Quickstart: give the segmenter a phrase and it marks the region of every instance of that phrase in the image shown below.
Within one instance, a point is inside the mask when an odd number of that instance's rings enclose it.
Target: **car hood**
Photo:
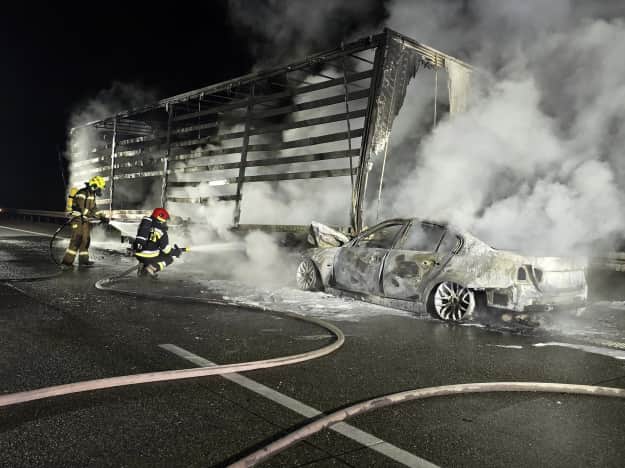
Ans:
[[[318,222],[312,221],[309,229],[308,242],[312,245],[322,248],[338,247],[347,244],[351,239],[350,237],[336,229]]]

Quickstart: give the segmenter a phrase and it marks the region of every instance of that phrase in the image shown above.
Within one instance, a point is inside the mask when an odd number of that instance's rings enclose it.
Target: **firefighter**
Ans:
[[[167,222],[170,217],[169,213],[163,208],[155,208],[150,217],[144,217],[141,222],[134,242],[132,246],[135,252],[135,256],[140,263],[139,270],[139,276],[144,277],[149,275],[152,279],[157,279],[157,274],[168,266],[174,261],[174,257],[179,257],[184,250],[176,245],[172,247],[169,243],[167,228]]]
[[[73,195],[72,210],[71,214],[73,218],[71,222],[72,234],[69,245],[62,260],[62,268],[67,269],[71,268],[77,254],[79,259],[79,266],[90,266],[95,263],[89,259],[89,252],[91,223],[99,219],[102,222],[108,222],[102,211],[96,211],[96,196],[102,196],[102,190],[105,186],[105,181],[103,177],[99,176],[95,176],[85,183],[85,187],[79,190]]]

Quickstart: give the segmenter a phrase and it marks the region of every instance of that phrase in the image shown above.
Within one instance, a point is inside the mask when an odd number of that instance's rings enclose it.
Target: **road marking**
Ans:
[[[580,350],[589,353],[601,355],[611,357],[620,360],[625,360],[625,352],[620,350],[608,347],[600,347],[582,344],[578,344],[559,342],[547,342],[543,343],[536,343],[531,346],[538,347],[554,346],[563,347]]]
[[[14,228],[3,226],[0,225],[0,228],[15,231],[42,236],[47,237],[52,237],[52,234],[46,234],[32,231]]]
[[[625,343],[608,340],[596,340],[595,343],[599,344],[604,346],[617,348],[620,349],[625,350]]]
[[[338,423],[329,428],[334,431],[359,443],[408,467],[423,468],[434,468],[438,466],[430,462],[346,423]],[[308,418],[316,417],[325,414],[320,411],[301,402],[278,392],[255,381],[236,373],[220,375],[221,377],[235,383]],[[212,367],[216,364],[175,345],[171,344],[162,344],[158,346],[200,367]]]

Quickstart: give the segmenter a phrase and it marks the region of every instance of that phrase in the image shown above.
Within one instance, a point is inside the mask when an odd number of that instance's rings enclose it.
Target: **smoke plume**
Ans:
[[[432,71],[420,71],[412,81],[392,133],[380,217],[413,216],[449,221],[473,232],[495,246],[545,254],[585,253],[593,244],[625,230],[624,204],[625,198],[625,66],[619,46],[625,43],[625,6],[577,0],[516,0],[328,1],[311,7],[308,2],[270,0],[255,2],[229,1],[232,24],[248,37],[260,68],[285,63],[379,30],[383,23],[406,35],[473,64],[481,71],[474,73],[478,87],[467,112],[444,116],[432,132]],[[345,225],[349,211],[349,180],[343,179],[246,184],[243,196],[243,222],[308,224],[312,220]],[[268,271],[292,273],[274,238],[254,232],[244,240],[248,263],[229,266],[236,275],[248,281],[266,279]],[[172,205],[172,212],[208,223],[209,228],[189,235],[189,245],[234,240],[227,228],[231,222],[232,206],[216,203],[207,207]],[[83,107],[74,124],[98,119],[154,99],[142,92],[140,103],[102,96]],[[294,130],[281,135],[283,141],[305,137],[305,130]],[[204,196],[218,187],[199,187]],[[335,71],[322,70],[328,76]],[[134,91],[123,95],[138,96]]]
[[[625,199],[625,64],[621,58],[620,44],[625,43],[625,7],[595,7],[594,2],[533,0],[528,2],[481,0],[476,2],[447,1],[423,2],[395,1],[390,6],[389,26],[432,46],[464,59],[483,70],[476,75],[488,76],[491,81],[485,92],[478,95],[469,111],[462,115],[447,116],[432,133],[421,139],[413,155],[397,154],[392,164],[414,166],[411,174],[402,176],[397,189],[387,193],[386,213],[447,220],[473,232],[497,246],[535,253],[562,254],[583,253],[592,245],[625,229],[623,203]],[[401,110],[412,116],[417,134],[423,113],[432,112],[428,106]],[[404,128],[393,137],[393,146],[398,147],[411,133]],[[405,106],[411,107],[408,96]]]
[[[270,66],[281,65],[296,60],[300,60],[307,55],[340,45],[341,41],[367,34],[376,29],[386,14],[383,0],[328,0],[312,4],[304,1],[274,0],[257,0],[253,2],[242,0],[229,0],[229,9],[232,23],[240,32],[248,37],[251,49],[257,61],[256,66],[264,68]]]
[[[446,116],[431,133],[433,73],[418,73],[407,93],[402,111],[394,126],[379,219],[397,215],[423,217],[449,221],[488,240],[492,245],[535,253],[567,254],[585,252],[590,246],[625,229],[622,208],[625,197],[625,162],[622,156],[625,146],[625,68],[618,46],[625,40],[624,7],[569,0],[533,0],[521,3],[511,0],[429,0],[421,1],[395,0],[385,5],[381,2],[324,2],[320,8],[309,9],[304,2],[255,2],[253,6],[236,1],[230,2],[232,22],[249,33],[260,65],[264,66],[296,58],[377,29],[386,15],[386,26],[471,63],[480,69],[476,79],[484,82],[465,115]],[[282,220],[285,215],[320,216],[319,207],[335,207],[331,199],[342,200],[349,189],[314,191],[323,195],[323,203],[317,203],[309,210],[292,207],[310,205],[310,193],[300,182],[291,188],[249,187],[255,218],[271,217],[273,208]],[[334,213],[323,222],[343,221]],[[369,191],[377,190],[373,181]]]
[[[119,112],[139,107],[152,103],[157,100],[155,91],[143,88],[137,85],[128,83],[114,82],[109,89],[100,91],[94,96],[77,105],[70,116],[69,127],[72,128],[109,117]],[[97,132],[87,130],[70,134],[67,148],[66,157],[70,163],[70,186],[81,187],[83,182],[95,174],[83,173],[78,170],[71,170],[71,164],[74,159],[79,160],[84,159],[91,149],[103,143],[97,140]]]

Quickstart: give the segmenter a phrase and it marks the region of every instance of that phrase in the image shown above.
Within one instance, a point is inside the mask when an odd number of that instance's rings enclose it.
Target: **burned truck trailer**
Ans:
[[[432,91],[432,125],[445,113],[464,110],[471,67],[461,61],[386,28],[382,33],[342,45],[335,49],[315,54],[293,64],[251,74],[168,98],[147,106],[118,113],[107,118],[71,128],[69,149],[71,182],[74,186],[97,174],[108,180],[105,192],[97,204],[114,219],[136,219],[155,206],[165,206],[183,215],[199,205],[231,207],[231,225],[243,228],[246,217],[246,192],[252,184],[278,184],[328,180],[345,187],[345,221],[356,233],[371,220],[366,219],[368,206],[380,201],[392,126],[404,100],[409,82],[424,73],[434,76]],[[294,228],[268,219],[264,227],[276,230]],[[314,203],[314,188],[309,196]]]

